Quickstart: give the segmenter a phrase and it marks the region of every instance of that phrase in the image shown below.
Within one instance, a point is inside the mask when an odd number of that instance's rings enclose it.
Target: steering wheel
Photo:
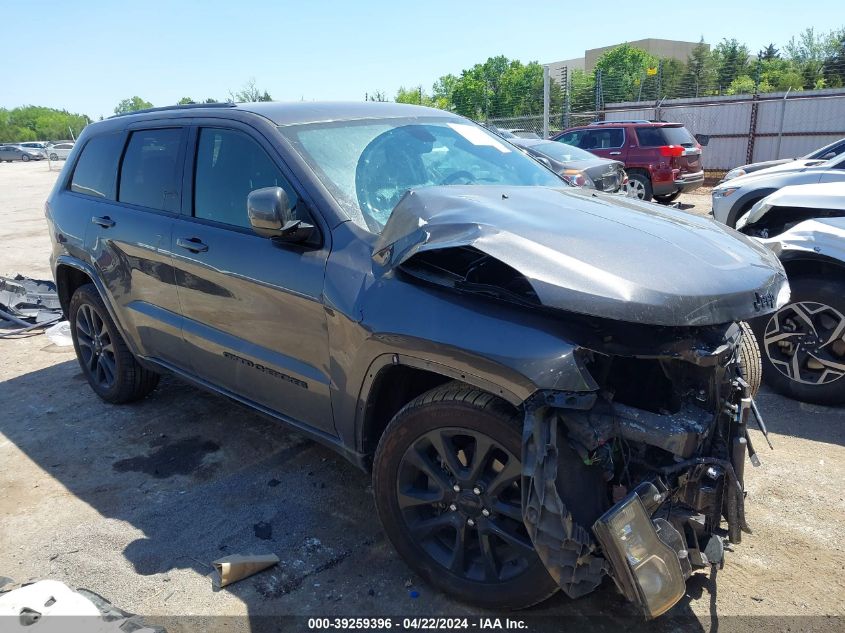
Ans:
[[[476,182],[475,176],[467,170],[461,170],[452,173],[441,180],[440,185],[451,185],[456,184],[458,180],[463,179],[469,181],[465,184],[470,184]]]

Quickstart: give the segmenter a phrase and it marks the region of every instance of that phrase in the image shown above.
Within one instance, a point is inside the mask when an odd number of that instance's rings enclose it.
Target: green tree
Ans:
[[[657,68],[658,64],[657,58],[644,50],[633,47],[626,43],[602,54],[596,62],[595,69],[596,73],[601,72],[602,99],[605,103],[625,101],[634,101],[641,97],[641,87],[648,76],[647,72],[649,68]]]
[[[35,106],[23,106],[9,110],[0,108],[0,142],[9,142],[38,140],[43,141],[60,140],[78,136],[91,119],[87,116],[50,108]]]
[[[735,39],[724,38],[715,48],[713,55],[716,65],[716,77],[719,93],[726,91],[733,81],[741,75],[748,74],[749,58],[749,52],[747,46],[741,44]]]
[[[828,44],[829,49],[825,59],[823,72],[826,85],[830,87],[842,87],[845,83],[845,26],[839,30],[833,33]]]
[[[657,101],[665,97],[676,97],[681,96],[682,88],[684,81],[684,76],[687,68],[683,61],[672,58],[665,58],[660,61],[660,89],[659,94],[656,89],[654,97]]]
[[[153,104],[137,96],[134,96],[130,98],[124,99],[115,107],[114,112],[116,114],[124,114],[130,112],[151,108],[153,107]]]
[[[448,74],[440,77],[432,87],[432,98],[434,106],[445,110],[450,110],[454,108],[453,93],[459,78],[452,74]]]
[[[702,38],[699,43],[692,51],[688,57],[686,65],[686,71],[682,80],[679,97],[696,97],[709,94],[716,76],[713,56]]]
[[[394,100],[398,103],[412,104],[419,105],[430,106],[434,105],[432,98],[426,94],[421,85],[410,88],[400,87]]]
[[[773,43],[770,43],[769,45],[762,49],[758,53],[758,59],[765,61],[769,61],[781,58],[780,57],[779,50],[775,47]]]
[[[796,37],[791,38],[785,48],[788,59],[797,65],[803,78],[803,88],[811,89],[824,87],[825,83],[824,68],[826,59],[835,54],[837,45],[836,33],[832,32],[825,34],[817,34],[813,28],[807,28]]]
[[[570,109],[574,112],[585,112],[594,110],[595,104],[595,75],[579,69],[573,69],[570,73]]]
[[[177,103],[177,105],[187,105],[194,104],[195,102],[192,98],[188,97],[182,97]]]

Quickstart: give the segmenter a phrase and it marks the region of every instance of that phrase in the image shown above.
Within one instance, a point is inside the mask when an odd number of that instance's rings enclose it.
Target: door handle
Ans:
[[[110,228],[114,226],[115,222],[109,216],[97,217],[96,216],[91,218],[91,222],[96,225],[100,226],[104,228]]]
[[[204,252],[208,251],[208,246],[202,242],[197,238],[177,238],[176,242],[177,246],[195,253]]]
[[[610,153],[608,154],[612,156],[621,155],[621,152],[619,151],[614,151],[612,152],[608,152]]]

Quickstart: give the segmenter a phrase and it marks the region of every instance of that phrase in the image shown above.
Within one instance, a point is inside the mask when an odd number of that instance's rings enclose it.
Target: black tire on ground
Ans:
[[[141,366],[130,351],[111,318],[94,284],[87,284],[78,288],[72,296],[68,310],[72,338],[77,357],[84,374],[93,390],[105,401],[116,404],[126,403],[138,400],[149,394],[158,385],[159,375]]]
[[[58,155],[55,153],[51,153],[50,156],[50,160],[54,161],[58,161]]]
[[[559,589],[534,550],[522,521],[520,487],[521,422],[513,408],[497,397],[461,383],[449,383],[417,397],[396,414],[380,440],[373,467],[373,487],[378,513],[388,538],[409,566],[428,583],[463,601],[499,610],[527,608],[550,597]],[[478,476],[472,476],[476,466],[480,466]]]
[[[629,183],[627,187],[632,188],[640,189],[641,193],[635,196],[639,199],[646,201],[651,201],[653,196],[653,189],[649,178],[645,173],[634,171],[636,172],[629,172],[628,175]],[[638,183],[640,187],[636,187]]]
[[[21,158],[22,161],[24,162],[28,162],[30,161],[30,157],[26,154],[23,154]]]
[[[653,195],[654,199],[657,203],[668,205],[677,200],[681,193],[679,190],[670,194],[662,195]]]
[[[841,323],[845,321],[845,279],[810,275],[790,276],[791,296],[790,302],[775,314],[755,319],[752,326],[760,343],[764,381],[775,391],[790,398],[815,404],[832,405],[845,403],[845,337]],[[795,379],[793,358],[798,355],[799,379]],[[795,353],[783,349],[784,342],[793,346]]]
[[[744,378],[749,387],[751,397],[756,397],[760,389],[762,378],[762,367],[761,352],[758,341],[750,324],[746,322],[740,322],[740,326],[742,330],[742,337],[739,350],[740,364]]]

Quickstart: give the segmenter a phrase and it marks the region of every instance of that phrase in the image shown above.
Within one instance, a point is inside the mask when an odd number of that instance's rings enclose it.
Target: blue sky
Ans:
[[[266,0],[136,1],[0,0],[0,17],[6,37],[0,62],[0,107],[32,104],[63,108],[95,117],[109,115],[120,100],[137,94],[155,105],[170,105],[182,97],[223,99],[251,78],[277,100],[362,99],[365,92],[384,91],[391,99],[398,87],[421,84],[428,89],[439,76],[462,69],[494,55],[544,63],[583,55],[585,49],[649,37],[695,41],[702,37],[711,45],[728,36],[746,42],[753,52],[772,41],[779,46],[806,27],[828,30],[845,24],[841,0],[811,0],[802,5],[775,0],[769,2],[709,0],[665,3],[603,2],[574,3],[513,0],[404,2],[400,0],[271,2]]]

